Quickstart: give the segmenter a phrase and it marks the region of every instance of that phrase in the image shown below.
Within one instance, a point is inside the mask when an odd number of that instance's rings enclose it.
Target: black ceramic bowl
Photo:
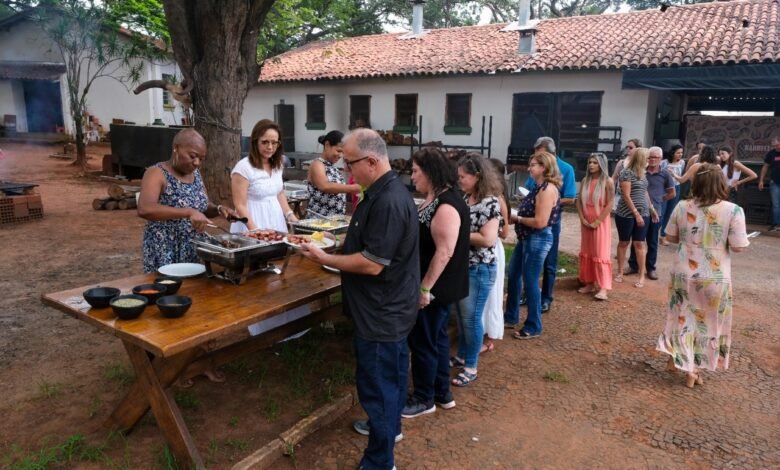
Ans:
[[[113,311],[120,319],[127,320],[134,319],[141,315],[148,303],[148,300],[145,296],[129,294],[115,297],[111,300],[110,304]],[[135,305],[123,306],[120,304],[128,301],[134,301]]]
[[[157,299],[167,294],[167,286],[163,284],[143,284],[133,287],[132,292],[134,294],[143,296],[147,298],[149,302],[153,304]],[[144,294],[144,291],[149,292]]]
[[[189,296],[169,295],[157,299],[156,304],[164,316],[168,318],[177,318],[183,316],[188,311],[192,304],[192,300]]]
[[[121,293],[120,289],[111,287],[97,287],[88,289],[82,293],[85,300],[94,308],[107,308],[112,298],[117,296]]]
[[[173,295],[178,291],[182,284],[182,279],[177,277],[169,276],[162,276],[155,279],[155,284],[162,284],[166,286],[166,295]]]

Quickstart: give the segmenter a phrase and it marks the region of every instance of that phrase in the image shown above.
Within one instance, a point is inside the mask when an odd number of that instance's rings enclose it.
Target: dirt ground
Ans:
[[[655,340],[663,327],[666,280],[672,249],[663,247],[659,262],[660,281],[648,281],[641,291],[629,283],[617,284],[609,302],[599,303],[577,293],[571,280],[559,283],[551,312],[544,317],[544,335],[536,341],[521,342],[507,338],[480,360],[480,379],[468,388],[454,390],[458,407],[403,422],[404,440],[395,448],[398,468],[771,468],[780,466],[780,322],[776,322],[780,297],[780,239],[765,234],[753,240],[750,250],[733,258],[736,308],[731,369],[706,376],[704,386],[689,390],[681,378],[664,372],[665,359],[654,351]],[[79,175],[69,162],[48,157],[58,147],[1,143],[0,180],[37,182],[44,206],[44,220],[0,228],[0,416],[0,467],[25,468],[172,468],[161,435],[148,415],[129,436],[110,435],[100,426],[126,389],[132,374],[120,341],[40,303],[41,294],[141,273],[141,221],[133,211],[93,211],[90,201],[105,194],[107,183]],[[297,342],[278,346],[226,366],[227,383],[218,385],[198,378],[194,387],[175,392],[201,454],[210,468],[228,468],[317,407],[352,389],[349,325],[338,324],[334,332],[319,330]],[[304,441],[290,457],[278,461],[276,468],[355,468],[366,439],[351,430],[351,420],[364,417],[358,405],[341,418]],[[561,249],[576,255],[580,239],[574,214],[566,214]],[[94,166],[106,149],[92,148]]]

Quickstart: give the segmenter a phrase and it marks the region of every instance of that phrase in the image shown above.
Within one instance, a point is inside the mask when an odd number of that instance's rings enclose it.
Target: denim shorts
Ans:
[[[615,215],[615,222],[619,237],[619,241],[632,241],[636,242],[645,241],[650,223],[650,217],[643,217],[644,225],[640,227],[635,218],[631,217],[624,217]]]

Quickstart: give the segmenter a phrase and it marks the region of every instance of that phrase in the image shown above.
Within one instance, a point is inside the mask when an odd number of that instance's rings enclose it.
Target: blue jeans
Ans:
[[[559,239],[561,230],[561,222],[560,221],[550,227],[552,232],[552,245],[544,262],[544,271],[542,285],[541,299],[543,304],[551,304],[553,300],[553,291],[556,279],[558,256]]]
[[[458,338],[458,357],[465,360],[465,367],[472,369],[477,369],[479,352],[482,346],[484,331],[482,320],[485,306],[496,277],[496,264],[489,264],[479,263],[469,267],[469,295],[455,304],[455,308],[459,333]]]
[[[667,225],[671,215],[674,209],[681,199],[680,184],[675,187],[676,192],[675,197],[665,202],[663,209],[663,216],[661,220],[661,236],[665,237],[666,235],[665,229]]]
[[[772,205],[773,225],[780,225],[780,184],[778,184],[773,181],[771,181],[769,186],[770,190],[770,194]]]
[[[507,293],[506,308],[504,314],[504,320],[505,324],[514,325],[519,322],[519,314],[520,302],[523,290],[522,268],[523,266],[523,240],[518,240],[509,262],[509,270],[506,282],[507,286]]]
[[[393,468],[395,436],[401,432],[401,411],[405,405],[408,374],[409,354],[406,339],[395,342],[383,342],[371,341],[361,338],[356,335],[354,339],[356,362],[356,383],[359,400],[369,419],[370,432],[368,442],[360,466],[368,470],[380,469],[385,470]]]
[[[541,231],[531,234],[527,239],[523,240],[522,281],[525,285],[528,314],[522,330],[531,335],[538,335],[542,333],[541,310],[543,295],[538,285],[538,280],[543,268],[546,264],[545,260],[549,258],[554,242],[554,234],[551,226]]]
[[[428,406],[433,405],[436,397],[443,398],[448,394],[450,381],[448,323],[449,315],[448,306],[439,304],[434,300],[430,305],[419,311],[416,323],[408,338],[408,343],[411,354],[412,375],[414,388],[413,395],[416,399]]]

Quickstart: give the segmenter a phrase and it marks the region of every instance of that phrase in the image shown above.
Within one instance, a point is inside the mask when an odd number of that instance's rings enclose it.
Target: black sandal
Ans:
[[[465,366],[465,361],[456,357],[457,356],[451,356],[449,362],[450,369],[451,368],[463,369]]]
[[[478,377],[476,373],[470,373],[465,371],[459,373],[457,377],[452,380],[452,385],[460,387],[464,387],[477,380]]]

